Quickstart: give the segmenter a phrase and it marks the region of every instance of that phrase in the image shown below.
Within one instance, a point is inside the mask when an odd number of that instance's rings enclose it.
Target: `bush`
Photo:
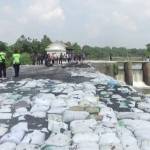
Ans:
[[[31,57],[29,53],[21,53],[21,65],[32,64],[32,62]]]

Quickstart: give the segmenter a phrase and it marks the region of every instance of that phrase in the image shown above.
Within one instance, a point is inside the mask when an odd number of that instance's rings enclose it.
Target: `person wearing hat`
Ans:
[[[4,77],[5,79],[6,77],[6,54],[0,47],[0,78]]]
[[[13,56],[12,55],[13,59],[13,64],[15,75],[15,77],[19,77],[20,63],[20,58],[21,56],[18,50],[15,50]]]

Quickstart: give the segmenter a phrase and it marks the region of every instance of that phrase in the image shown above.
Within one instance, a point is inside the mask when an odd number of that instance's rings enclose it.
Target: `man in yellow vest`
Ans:
[[[5,79],[6,77],[6,54],[0,47],[0,78],[4,77]]]
[[[20,58],[21,56],[18,50],[15,50],[14,54],[13,55],[13,64],[15,75],[15,77],[19,77],[20,63]]]

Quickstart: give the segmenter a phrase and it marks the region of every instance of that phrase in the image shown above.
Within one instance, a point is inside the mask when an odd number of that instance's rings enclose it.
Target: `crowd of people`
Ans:
[[[19,77],[20,63],[20,58],[21,56],[18,50],[15,50],[12,56],[13,62],[12,61],[15,74],[14,77]],[[6,54],[1,48],[0,50],[0,80],[2,78],[6,78]]]
[[[40,53],[42,54],[39,53],[37,54],[32,54],[32,58],[31,56],[33,64],[34,65],[41,65],[45,64],[46,66],[51,65],[57,64],[70,63],[74,62],[77,63],[83,62],[83,61],[85,58],[84,54],[62,54],[64,53],[56,54],[45,53],[47,54]]]
[[[56,65],[58,64],[62,65],[64,63],[82,63],[85,58],[86,57],[82,54],[66,54],[60,53],[59,55],[57,54],[41,53],[37,53],[39,54],[31,54],[31,57],[33,65],[44,65],[48,66],[56,64]],[[14,77],[19,77],[19,72],[20,68],[21,60],[20,61],[21,56],[18,50],[14,50],[14,52],[12,56],[13,62],[14,73]],[[1,48],[0,51],[0,79],[3,78],[5,79],[6,77],[6,54]]]

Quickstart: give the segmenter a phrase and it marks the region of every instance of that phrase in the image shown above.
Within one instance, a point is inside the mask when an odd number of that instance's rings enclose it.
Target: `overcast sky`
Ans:
[[[123,46],[131,48],[134,47],[139,48],[143,48],[146,44],[150,42],[150,0],[0,0],[0,40],[10,43],[14,42],[19,36],[23,34],[32,38],[36,38],[40,39],[43,35],[43,34],[47,34],[53,41],[58,40],[77,42],[83,45],[88,44],[94,46]]]

